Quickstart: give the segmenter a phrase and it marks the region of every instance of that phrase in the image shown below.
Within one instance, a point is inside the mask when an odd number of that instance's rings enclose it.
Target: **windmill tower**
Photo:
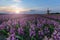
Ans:
[[[50,14],[50,11],[48,7],[47,10],[47,14]]]

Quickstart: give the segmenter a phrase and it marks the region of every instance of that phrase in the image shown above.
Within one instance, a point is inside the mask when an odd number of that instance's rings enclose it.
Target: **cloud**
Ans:
[[[21,2],[23,0],[13,0],[13,2]]]
[[[6,11],[7,12],[16,12],[17,10],[21,12],[21,11],[25,11],[27,10],[22,7],[19,7],[15,5],[11,5],[9,6],[4,6],[0,7],[0,13],[2,10],[2,12]]]

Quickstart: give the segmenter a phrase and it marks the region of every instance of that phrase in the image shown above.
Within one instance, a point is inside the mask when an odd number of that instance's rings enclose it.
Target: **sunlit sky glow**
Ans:
[[[20,11],[25,11],[33,9],[36,10],[44,10],[48,8],[50,8],[52,10],[58,11],[59,10],[60,12],[60,0],[0,0],[0,11],[6,11],[13,12],[17,12],[18,13]]]

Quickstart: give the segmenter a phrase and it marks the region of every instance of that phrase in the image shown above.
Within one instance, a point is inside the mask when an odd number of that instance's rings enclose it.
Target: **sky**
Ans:
[[[60,0],[0,0],[0,12],[3,11],[16,12],[17,13],[21,11],[34,10],[46,10],[48,7],[51,11],[52,10],[59,12],[60,10]]]

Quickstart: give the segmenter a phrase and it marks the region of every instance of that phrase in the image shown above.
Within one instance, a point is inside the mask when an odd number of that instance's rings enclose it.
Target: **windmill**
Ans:
[[[50,14],[50,11],[48,7],[47,10],[47,14]]]

